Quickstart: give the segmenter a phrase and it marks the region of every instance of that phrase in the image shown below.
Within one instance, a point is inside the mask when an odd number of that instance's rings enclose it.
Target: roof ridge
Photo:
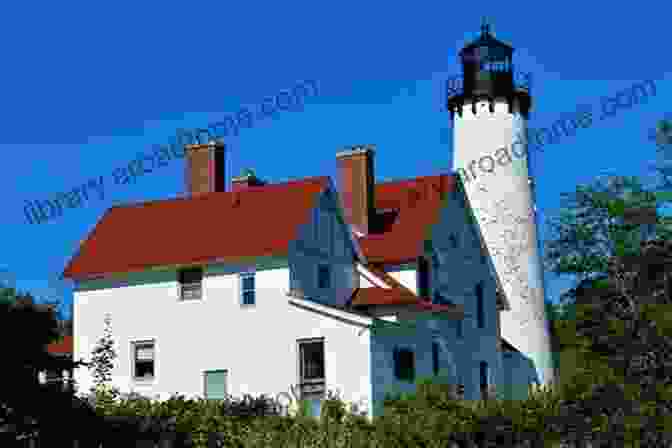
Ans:
[[[175,199],[169,201],[164,200],[124,207],[125,212],[106,212],[66,265],[62,278],[86,278],[124,272],[145,270],[152,267],[180,265],[198,260],[205,261],[216,258],[251,257],[286,254],[289,242],[296,238],[298,228],[310,218],[309,210],[313,208],[320,194],[333,186],[328,176],[321,176],[233,192],[228,195],[207,193],[179,202]],[[277,206],[281,207],[286,213],[274,221],[275,225],[268,228],[261,224],[268,210]],[[170,229],[181,230],[185,228],[193,230],[188,244],[178,239],[172,240]],[[119,236],[131,241],[136,247],[132,250],[117,253]],[[240,199],[240,203],[248,202],[253,207],[244,207],[238,212],[236,199]],[[151,235],[144,239],[136,235],[138,228]],[[218,222],[226,220],[226,231],[221,233]],[[142,225],[138,225],[135,217],[145,218]],[[231,215],[222,215],[231,211]],[[269,194],[252,194],[265,192]]]
[[[419,176],[411,178],[403,178],[387,180],[380,182],[375,183],[376,186],[383,185],[387,185],[395,183],[414,182],[414,181],[425,180],[435,178],[447,177],[448,178],[456,176],[454,173],[439,173],[441,174]]]
[[[229,190],[220,192],[211,192],[199,194],[198,196],[191,196],[188,194],[171,198],[159,199],[113,205],[110,209],[116,208],[121,209],[143,206],[160,204],[170,202],[174,202],[190,200],[199,200],[210,199],[216,194],[229,194],[233,196],[237,196],[241,193],[256,191],[256,192],[278,188],[292,186],[297,184],[314,183],[322,182],[330,180],[329,176],[312,176],[310,177],[277,183],[271,183],[260,186],[249,187],[249,189],[234,191]]]

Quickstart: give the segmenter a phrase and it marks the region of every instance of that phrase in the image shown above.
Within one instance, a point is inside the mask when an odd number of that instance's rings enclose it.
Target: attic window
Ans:
[[[457,239],[455,235],[453,234],[449,235],[450,247],[454,249],[457,248]]]
[[[203,270],[200,266],[196,268],[184,269],[179,272],[179,280],[180,300],[197,300],[202,299],[202,288]]]

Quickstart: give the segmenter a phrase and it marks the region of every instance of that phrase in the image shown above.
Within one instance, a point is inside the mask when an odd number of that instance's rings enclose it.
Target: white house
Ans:
[[[173,393],[217,399],[225,395],[276,395],[298,384],[301,397],[319,402],[327,389],[338,390],[345,401],[358,404],[370,416],[380,415],[382,400],[387,391],[413,391],[415,380],[428,377],[464,386],[465,398],[476,399],[493,386],[509,398],[522,398],[536,375],[530,360],[501,337],[500,315],[511,309],[468,201],[451,174],[375,184],[373,147],[355,147],[338,154],[339,189],[325,176],[269,185],[251,174],[231,180],[231,191],[226,191],[223,142],[185,145],[188,197],[113,207],[104,215],[67,266],[63,275],[75,281],[73,359],[90,361],[93,348],[103,333],[105,316],[109,314],[118,358],[112,374],[115,387],[165,399]],[[91,372],[81,367],[73,374],[81,392],[92,386]]]

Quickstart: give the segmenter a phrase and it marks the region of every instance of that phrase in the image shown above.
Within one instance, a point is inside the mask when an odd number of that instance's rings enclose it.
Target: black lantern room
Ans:
[[[476,102],[484,99],[488,101],[490,112],[494,112],[494,102],[496,98],[505,98],[509,106],[509,112],[512,112],[514,98],[518,99],[520,106],[521,112],[526,118],[531,105],[531,99],[528,89],[517,87],[514,82],[512,56],[514,48],[494,38],[489,29],[489,25],[484,23],[481,28],[481,35],[474,41],[463,48],[459,54],[463,71],[462,90],[448,98],[447,105],[452,115],[456,112],[461,116],[463,104],[472,102],[472,112],[476,114]]]

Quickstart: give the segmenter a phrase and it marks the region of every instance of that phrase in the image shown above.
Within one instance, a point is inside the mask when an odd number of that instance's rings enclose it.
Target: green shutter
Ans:
[[[205,372],[205,399],[225,399],[226,388],[227,370],[216,370],[214,371],[209,371]]]

